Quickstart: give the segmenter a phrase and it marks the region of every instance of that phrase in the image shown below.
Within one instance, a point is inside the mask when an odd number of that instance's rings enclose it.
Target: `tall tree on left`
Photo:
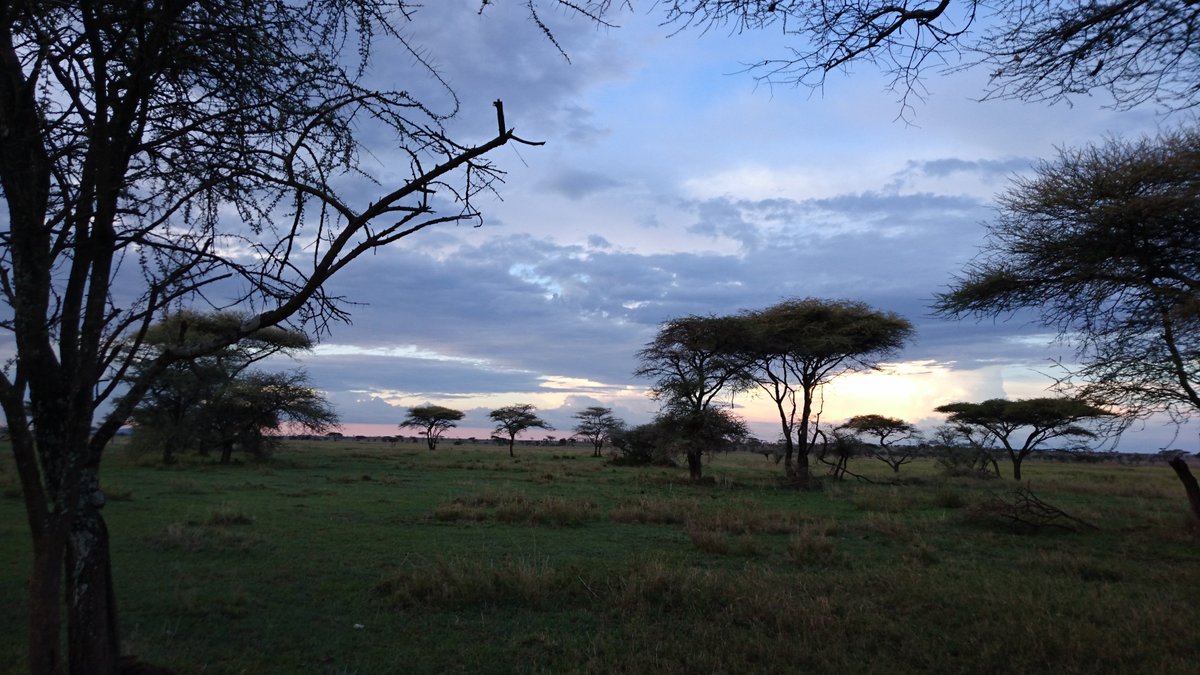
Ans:
[[[330,277],[366,253],[436,224],[480,221],[473,197],[492,188],[499,174],[485,156],[518,138],[500,119],[496,136],[476,146],[448,137],[444,124],[458,109],[452,90],[424,99],[371,84],[369,57],[384,42],[409,53],[412,64],[428,64],[429,52],[408,42],[418,15],[405,0],[143,0],[60,2],[0,0],[0,186],[8,217],[0,226],[0,327],[14,356],[0,372],[0,395],[24,497],[33,550],[30,578],[29,668],[33,672],[117,673],[120,645],[99,474],[105,448],[153,381],[173,363],[210,354],[278,324],[320,333],[346,315],[344,304],[323,289]],[[242,311],[248,318],[207,340],[180,339],[163,347],[154,362],[134,372],[130,367],[149,327],[172,309],[191,306]],[[392,139],[396,156],[376,178],[360,159],[359,134]],[[429,68],[423,82],[443,82]],[[66,655],[60,646],[65,607]]]

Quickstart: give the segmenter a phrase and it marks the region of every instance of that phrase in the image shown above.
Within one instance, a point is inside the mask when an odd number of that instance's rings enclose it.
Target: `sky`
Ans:
[[[1171,128],[1189,120],[1145,107],[1121,113],[1106,108],[1104,99],[1080,96],[1066,106],[980,101],[986,73],[979,69],[950,74],[929,70],[926,96],[905,113],[884,76],[867,65],[831,75],[822,90],[760,85],[743,64],[782,54],[788,42],[773,31],[732,35],[727,30],[673,32],[647,4],[613,17],[617,27],[602,28],[549,7],[544,15],[570,62],[542,36],[519,2],[494,2],[480,15],[478,0],[445,0],[420,8],[404,33],[456,91],[461,108],[448,129],[466,142],[482,143],[495,133],[494,100],[503,99],[507,122],[523,138],[545,141],[545,147],[504,146],[491,157],[507,174],[497,196],[481,202],[484,224],[427,230],[353,264],[332,281],[331,290],[354,301],[351,324],[336,326],[314,351],[273,367],[303,367],[339,411],[347,433],[393,434],[408,407],[431,402],[467,411],[458,436],[486,436],[488,410],[513,403],[532,403],[559,430],[532,435],[569,436],[573,413],[591,405],[605,405],[631,424],[649,421],[658,405],[646,395],[650,382],[634,378],[635,356],[667,318],[691,314],[728,314],[798,297],[860,300],[913,321],[917,338],[879,374],[842,376],[825,390],[824,421],[865,413],[888,414],[930,428],[943,421],[932,408],[953,401],[1049,395],[1055,360],[1070,361],[1072,351],[1024,315],[1005,321],[951,321],[931,316],[930,302],[979,250],[995,195],[1056,149]],[[446,102],[405,53],[377,52],[370,77]],[[1155,421],[1126,433],[1119,450],[1198,449],[1196,425],[1181,431]],[[769,403],[741,394],[732,401],[760,439],[776,440],[778,421]],[[386,177],[390,155],[382,138],[366,161]]]

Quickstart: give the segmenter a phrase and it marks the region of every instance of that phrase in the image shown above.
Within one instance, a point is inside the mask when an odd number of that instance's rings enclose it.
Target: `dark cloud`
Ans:
[[[946,177],[956,173],[969,173],[978,174],[988,177],[1006,177],[1029,170],[1034,162],[1028,158],[1009,158],[998,160],[967,160],[955,158],[944,158],[935,160],[913,161],[908,162],[905,170],[932,177]]]
[[[616,187],[620,186],[620,182],[597,172],[567,168],[554,173],[540,181],[540,186],[552,193],[559,194],[574,200],[579,200]]]

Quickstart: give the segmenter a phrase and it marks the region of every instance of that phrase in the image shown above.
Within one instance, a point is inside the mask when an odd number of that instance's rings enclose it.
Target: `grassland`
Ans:
[[[905,467],[897,480],[883,464],[858,462],[879,483],[839,483],[801,492],[778,485],[779,467],[758,455],[716,457],[705,469],[713,484],[690,486],[684,469],[616,467],[587,456],[591,449],[521,449],[514,461],[503,448],[443,445],[435,454],[415,446],[346,442],[293,443],[269,465],[157,467],[114,449],[103,472],[125,651],[181,673],[622,672],[632,673],[877,672],[1195,672],[1200,660],[1200,547],[1175,476],[1166,468],[1027,463],[1027,481],[1039,497],[1100,529],[1022,531],[976,515],[978,505],[1012,490],[1012,481],[943,477],[930,461]],[[28,539],[11,465],[0,467],[0,670],[17,673],[23,669]]]

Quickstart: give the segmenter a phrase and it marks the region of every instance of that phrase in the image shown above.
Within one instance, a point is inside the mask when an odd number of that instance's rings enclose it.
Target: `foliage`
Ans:
[[[133,443],[137,448],[160,453],[164,464],[174,464],[177,452],[206,452],[221,448],[221,463],[228,463],[234,443],[259,458],[269,454],[272,445],[267,436],[287,421],[319,434],[337,424],[337,416],[319,392],[312,389],[302,371],[269,375],[248,370],[256,363],[276,354],[291,354],[311,347],[311,340],[301,332],[275,328],[259,331],[255,336],[206,355],[174,363],[159,373],[130,417],[136,429]],[[205,314],[189,310],[172,314],[148,330],[132,369],[136,379],[144,368],[150,368],[163,350],[175,345],[211,340],[213,336],[241,323],[246,317],[233,312]]]
[[[877,443],[866,446],[873,456],[886,464],[898,473],[901,466],[912,461],[913,455],[917,448],[916,444],[895,445],[899,442],[916,440],[920,435],[915,426],[900,419],[875,414],[853,416],[839,428],[856,434],[872,436],[877,439]]]
[[[743,338],[741,323],[733,317],[700,316],[693,315],[668,320],[661,325],[654,339],[637,354],[638,366],[634,374],[654,381],[653,394],[666,403],[676,402],[693,411],[708,409],[719,394],[741,391],[749,386],[744,371],[745,361],[738,352],[738,346]]]
[[[984,97],[1068,103],[1073,96],[1101,91],[1112,96],[1116,108],[1125,109],[1149,102],[1171,109],[1190,108],[1200,103],[1200,89],[1193,75],[1200,67],[1199,9],[1186,0],[1128,0],[1121,2],[1035,2],[1004,0],[998,2],[933,0],[897,4],[881,0],[835,0],[830,2],[734,0],[672,0],[665,4],[668,24],[709,30],[727,26],[736,32],[776,27],[795,41],[788,54],[763,59],[751,67],[765,83],[822,87],[828,73],[865,63],[877,66],[892,78],[892,86],[906,102],[910,96],[923,97],[922,78],[930,68],[987,68],[990,80]]]
[[[635,371],[636,376],[654,379],[653,394],[663,402],[659,418],[660,430],[668,433],[659,443],[678,443],[687,459],[690,477],[696,482],[702,478],[702,454],[709,450],[708,443],[724,443],[720,427],[735,423],[734,419],[714,406],[714,399],[723,392],[732,394],[752,386],[746,371],[746,360],[739,347],[744,338],[744,323],[738,317],[692,316],[670,319],[663,323],[653,341],[638,353],[639,366]]]
[[[1066,438],[1093,439],[1097,434],[1079,423],[1109,417],[1111,413],[1079,399],[1063,398],[1033,398],[1017,400],[992,399],[978,403],[959,402],[938,406],[934,411],[947,414],[949,423],[984,432],[1000,443],[1009,455],[1013,465],[1013,478],[1020,481],[1022,461],[1046,442]],[[1028,430],[1024,440],[1019,442],[1014,436],[1020,428]]]
[[[817,429],[814,419],[814,398],[819,389],[840,375],[851,372],[878,369],[880,359],[897,353],[913,336],[912,323],[893,313],[876,310],[859,301],[805,298],[786,300],[770,307],[741,315],[743,329],[737,352],[746,364],[748,376],[771,396],[779,413],[785,445],[785,470],[788,476],[804,480],[808,478],[808,457]],[[795,468],[792,463],[793,435],[797,440]],[[796,419],[797,393],[800,397],[800,416]]]
[[[259,459],[267,458],[278,444],[271,436],[283,429],[285,424],[314,433],[322,433],[338,425],[339,418],[322,393],[312,387],[304,370],[278,373],[250,372],[233,380],[221,397],[202,406],[199,412],[199,424],[206,428],[204,433],[221,447],[221,464],[228,464],[235,446]]]
[[[600,457],[605,443],[610,441],[613,435],[620,432],[626,424],[614,415],[611,408],[599,406],[591,406],[573,415],[579,422],[574,429],[575,435],[588,441],[593,447],[593,456]]]
[[[436,450],[437,444],[444,432],[457,426],[457,422],[465,416],[464,412],[446,407],[430,404],[408,408],[407,417],[398,425],[400,429],[411,428],[423,429],[421,434],[425,436],[429,450]]]
[[[547,430],[554,430],[551,425],[535,414],[536,407],[529,404],[516,404],[489,411],[489,417],[497,424],[493,433],[507,435],[510,457],[515,456],[513,447],[517,436],[521,433],[532,428],[539,428]]]
[[[1200,226],[1195,215],[1200,204],[1200,130],[1182,130],[1132,142],[1116,140],[1078,150],[1063,149],[1056,160],[1040,164],[1032,178],[1018,179],[1000,199],[1000,215],[989,226],[989,239],[980,256],[936,303],[937,311],[948,316],[997,316],[1025,308],[1037,310],[1043,324],[1057,328],[1062,339],[1075,346],[1079,366],[1070,371],[1064,386],[1076,396],[1110,405],[1135,418],[1163,410],[1180,420],[1200,413]]]
[[[687,460],[691,479],[696,482],[702,478],[701,464],[704,455],[728,450],[748,437],[748,429],[744,421],[727,409],[710,407],[697,411],[684,405],[667,405],[655,420],[659,428],[658,443],[666,448],[675,448],[676,454],[683,454]]]
[[[670,443],[666,431],[657,419],[656,421],[619,431],[612,436],[612,444],[616,451],[612,460],[613,464],[625,466],[676,466],[679,449],[677,445]]]

